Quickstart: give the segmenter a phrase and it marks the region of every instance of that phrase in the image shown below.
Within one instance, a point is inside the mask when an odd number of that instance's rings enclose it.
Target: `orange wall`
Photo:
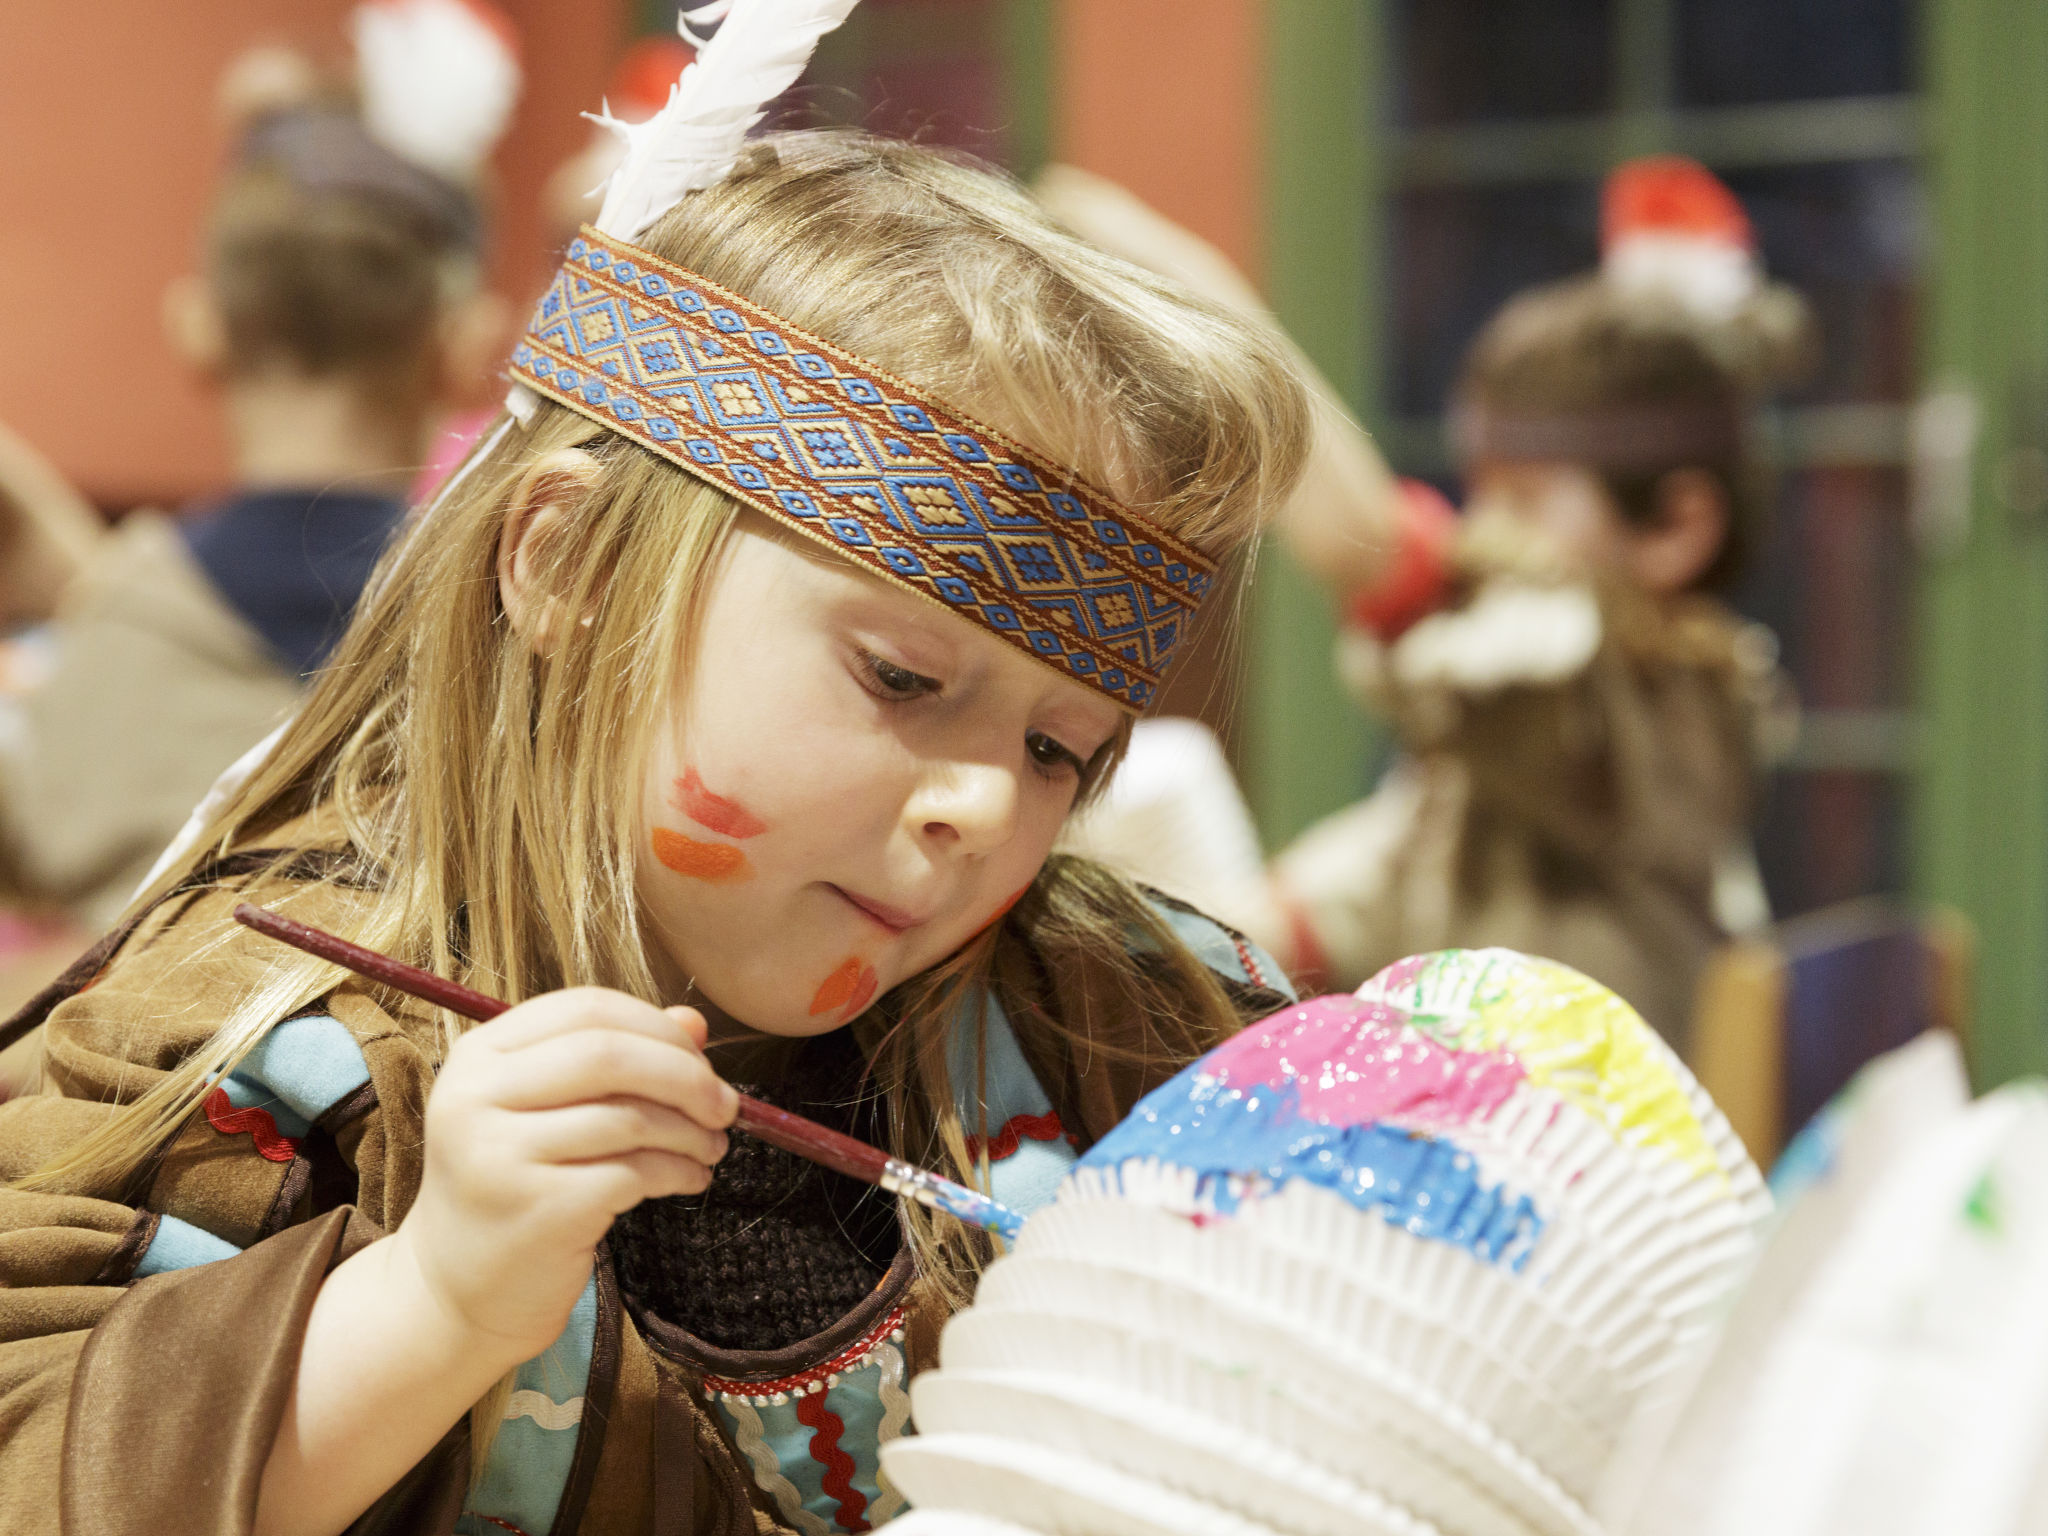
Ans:
[[[278,40],[334,56],[344,49],[342,0],[0,0],[0,337],[0,416],[50,455],[88,494],[108,507],[184,499],[219,484],[224,471],[222,440],[206,398],[180,371],[160,336],[159,305],[165,282],[191,266],[206,198],[224,147],[212,103],[223,64],[250,42]],[[500,269],[522,305],[543,274],[536,192],[548,171],[587,131],[574,113],[597,102],[623,27],[624,0],[501,0],[523,32],[528,84],[514,128],[499,156]]]
[[[1057,30],[1054,151],[1058,157],[1118,181],[1172,218],[1209,239],[1254,276],[1261,270],[1262,0],[1060,0]]]

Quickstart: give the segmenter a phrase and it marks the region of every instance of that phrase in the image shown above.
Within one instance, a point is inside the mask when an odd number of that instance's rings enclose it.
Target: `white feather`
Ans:
[[[392,151],[447,179],[465,183],[475,178],[509,123],[522,81],[516,54],[496,27],[465,0],[376,0],[357,9],[352,22],[364,122],[370,133]]]
[[[614,238],[633,241],[687,193],[715,184],[730,171],[750,130],[764,118],[766,107],[799,79],[819,41],[850,14],[858,0],[731,0],[723,24],[678,81],[662,111],[641,124],[627,124],[605,115],[595,119],[619,134],[625,143],[625,158],[609,180],[595,228]],[[697,10],[695,20],[713,19],[716,6]]]

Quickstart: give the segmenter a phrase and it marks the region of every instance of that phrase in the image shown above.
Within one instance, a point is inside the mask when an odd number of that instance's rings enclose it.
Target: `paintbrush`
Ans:
[[[1024,1221],[1018,1213],[983,1194],[811,1120],[743,1094],[739,1098],[736,1127],[776,1147],[833,1170],[913,1200],[1014,1241]],[[263,908],[242,902],[234,908],[234,919],[259,933],[470,1020],[482,1023],[506,1011],[512,1005]]]

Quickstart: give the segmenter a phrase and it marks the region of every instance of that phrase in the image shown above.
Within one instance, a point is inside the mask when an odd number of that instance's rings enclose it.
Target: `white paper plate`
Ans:
[[[919,1434],[895,1439],[882,1448],[882,1463],[888,1477],[920,1511],[955,1511],[996,1516],[1048,1536],[1286,1536],[1271,1526],[1247,1520],[1119,1472],[1094,1460],[997,1436],[960,1434]]]
[[[1224,1298],[1320,1348],[1341,1344],[1351,1357],[1375,1359],[1494,1428],[1552,1470],[1600,1459],[1626,1419],[1632,1391],[1626,1361],[1609,1361],[1571,1320],[1552,1310],[1550,1293],[1444,1243],[1417,1237],[1358,1211],[1331,1193],[1297,1183],[1263,1203],[1251,1219],[1216,1219],[1200,1226],[1142,1201],[1067,1198],[1033,1216],[1014,1256],[989,1269],[980,1295],[990,1305],[1027,1280],[1031,1261],[1054,1259],[1146,1277],[1159,1286]],[[1637,1317],[1636,1358],[1663,1348],[1669,1336],[1652,1317]],[[1087,1315],[1085,1282],[1078,1301],[1051,1292],[1038,1302]],[[1316,1252],[1313,1233],[1329,1232],[1328,1252]]]
[[[1147,1388],[1133,1391],[1058,1376],[941,1371],[921,1374],[911,1389],[915,1419],[925,1433],[973,1433],[993,1435],[1087,1458],[1179,1494],[1298,1536],[1416,1536],[1436,1529],[1376,1490],[1348,1482],[1251,1427],[1208,1417],[1158,1390],[1176,1373],[1161,1370]],[[1517,1527],[1508,1536],[1526,1536],[1526,1527]]]
[[[995,1517],[945,1510],[912,1510],[894,1518],[888,1524],[892,1536],[1042,1536],[1038,1532]]]
[[[1125,1323],[996,1307],[971,1309],[950,1321],[941,1341],[942,1370],[969,1374],[1055,1376],[1107,1394],[1178,1393],[1217,1419],[1240,1415],[1244,1432],[1280,1442],[1299,1424],[1301,1409],[1320,1421],[1291,1444],[1292,1452],[1449,1528],[1474,1529],[1494,1523],[1499,1512],[1546,1536],[1592,1536],[1595,1528],[1578,1502],[1512,1445],[1427,1390],[1393,1376],[1381,1364],[1319,1349],[1247,1312],[1201,1298],[1107,1277],[1105,1311],[1128,1307],[1137,1314]]]

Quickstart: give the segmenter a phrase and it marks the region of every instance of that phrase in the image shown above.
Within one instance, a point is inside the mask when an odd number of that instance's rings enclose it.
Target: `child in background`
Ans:
[[[511,68],[503,37],[456,0],[381,0],[360,18],[361,104],[326,84],[297,56],[270,51],[245,57],[225,85],[236,138],[234,161],[208,217],[203,275],[175,283],[165,305],[173,344],[220,395],[237,489],[174,519],[137,512],[89,558],[49,631],[50,672],[21,703],[21,728],[0,749],[0,898],[63,907],[95,930],[111,923],[213,777],[287,714],[341,632],[372,565],[405,514],[401,497],[445,405],[478,386],[503,336],[502,304],[481,290],[482,218],[469,181],[480,167],[433,147],[488,151],[510,103],[503,90],[475,105],[494,120],[478,135],[474,112],[423,125],[406,119],[402,73],[441,60],[438,77],[410,85],[444,91],[431,110],[448,115],[447,83],[467,55],[486,49]],[[433,169],[386,145],[394,138]]]
[[[0,425],[0,753],[23,736],[22,701],[42,683],[52,663],[50,619],[74,578],[90,565],[107,530],[99,514],[54,467],[28,443]],[[0,902],[0,1017],[11,1015],[91,941],[92,936],[62,912],[37,903]],[[33,1062],[33,1046],[0,1055],[0,1097],[5,1097],[19,1077],[16,1062]]]
[[[1682,1051],[1688,1038],[1695,976],[1714,947],[1768,917],[1747,839],[1765,727],[1784,718],[1772,636],[1731,613],[1719,599],[1760,541],[1770,493],[1750,436],[1756,404],[1800,366],[1809,347],[1807,310],[1794,293],[1762,279],[1747,218],[1730,192],[1698,164],[1663,157],[1624,164],[1607,183],[1602,270],[1515,298],[1475,341],[1455,400],[1454,435],[1468,488],[1464,524],[1437,587],[1451,605],[1417,622],[1356,604],[1342,662],[1358,693],[1392,717],[1404,753],[1374,796],[1312,828],[1277,860],[1279,897],[1298,914],[1295,964],[1347,987],[1410,951],[1498,944],[1558,959],[1617,990]]]
[[[0,1111],[0,1228],[35,1235],[0,1299],[0,1510],[9,1529],[157,1529],[745,1533],[869,1529],[902,1502],[877,1476],[879,1443],[906,1427],[905,1386],[990,1251],[983,1237],[727,1131],[735,1104],[724,1078],[1031,1208],[1144,1091],[1286,994],[1273,966],[1226,929],[1049,849],[1068,811],[1106,778],[1220,559],[1241,551],[1300,466],[1309,412],[1296,379],[1259,332],[1061,233],[1000,178],[925,149],[848,133],[739,136],[789,74],[741,66],[745,44],[801,59],[774,6],[740,7],[633,150],[513,356],[518,403],[395,553],[280,746],[49,1012],[50,1086]],[[236,900],[265,903],[516,1002],[475,1029],[269,945],[228,920]]]
[[[1516,298],[1475,342],[1457,398],[1457,439],[1469,491],[1464,519],[1427,484],[1393,480],[1361,430],[1324,393],[1311,467],[1275,524],[1293,555],[1341,596],[1347,621],[1339,663],[1363,703],[1392,720],[1403,752],[1375,794],[1307,831],[1261,876],[1227,855],[1247,838],[1213,837],[1206,862],[1182,830],[1165,850],[1154,826],[1184,827],[1194,806],[1212,826],[1232,794],[1184,743],[1154,756],[1140,740],[1152,795],[1120,816],[1115,795],[1076,841],[1175,891],[1199,890],[1278,952],[1305,986],[1349,989],[1408,953],[1500,945],[1561,960],[1612,987],[1682,1048],[1696,972],[1713,946],[1768,916],[1747,841],[1761,735],[1786,719],[1772,636],[1732,615],[1718,600],[1759,541],[1770,489],[1756,462],[1747,421],[1763,395],[1797,371],[1810,344],[1805,306],[1788,289],[1762,281],[1747,218],[1730,192],[1696,163],[1659,157],[1622,166],[1608,185],[1603,270]],[[1068,227],[1270,325],[1257,295],[1218,253],[1102,179],[1059,167],[1040,181],[1040,195]]]

